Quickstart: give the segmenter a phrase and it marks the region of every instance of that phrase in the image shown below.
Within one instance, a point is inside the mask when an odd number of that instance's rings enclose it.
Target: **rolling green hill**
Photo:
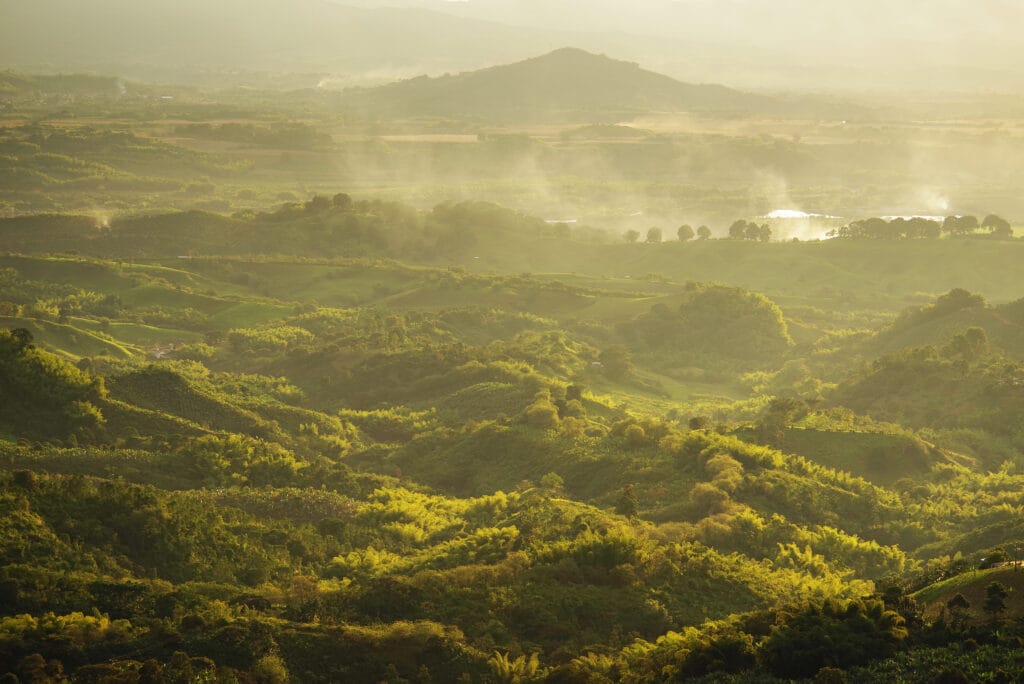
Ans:
[[[908,309],[890,326],[879,333],[869,346],[870,352],[877,355],[896,351],[903,348],[931,345],[936,347],[955,344],[954,339],[972,328],[980,329],[985,335],[977,338],[977,344],[985,345],[976,352],[981,353],[991,347],[1019,360],[1024,356],[1024,298],[995,306],[988,305],[983,298],[961,290],[954,290],[938,298],[933,304]]]
[[[712,239],[689,244],[602,244],[549,235],[540,220],[488,204],[443,205],[429,212],[339,197],[250,216],[179,214],[114,220],[107,230],[50,218],[8,220],[5,245],[21,253],[0,257],[0,305],[15,333],[7,333],[0,412],[0,631],[0,656],[24,674],[37,654],[83,676],[216,671],[260,678],[284,670],[300,681],[464,675],[483,681],[661,679],[703,675],[810,677],[831,663],[863,682],[913,661],[920,672],[936,673],[965,634],[1013,653],[1012,638],[976,613],[955,626],[937,619],[936,607],[955,589],[978,606],[978,583],[927,586],[1023,539],[1024,482],[1017,470],[1020,368],[999,350],[1012,350],[1019,302],[994,305],[948,284],[962,246],[954,239],[898,247],[909,264],[897,277],[879,263],[875,280],[852,268],[879,248],[856,242],[754,244]],[[1013,290],[1011,275],[998,272],[1018,245],[974,243],[972,257],[991,264],[980,277],[995,293]],[[508,264],[560,263],[564,270],[541,273],[463,268],[455,260],[497,254]],[[954,660],[972,671],[1006,660],[981,649]],[[817,289],[802,287],[801,274],[849,274]],[[40,254],[50,236],[79,255]],[[782,293],[772,296],[726,283],[732,279]],[[338,241],[313,253],[318,240],[336,233]],[[948,261],[946,271],[927,265],[939,253]],[[714,272],[720,283],[693,281]]]

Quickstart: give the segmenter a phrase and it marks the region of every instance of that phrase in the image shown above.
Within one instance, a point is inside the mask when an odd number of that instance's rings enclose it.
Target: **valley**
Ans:
[[[256,85],[244,84],[228,41],[204,49],[211,80],[180,81],[9,69],[0,75],[0,677],[5,682],[855,682],[1016,681],[1022,663],[1024,511],[1024,223],[1019,100],[991,93],[912,95],[759,92],[674,79],[638,64],[576,48],[538,49],[549,42],[524,28],[484,26],[464,7],[458,52],[472,69],[374,84],[370,69],[357,87],[333,90],[251,61]],[[492,65],[470,58],[473,30],[539,47]],[[150,46],[105,46],[96,60],[139,54],[138,73],[169,69],[153,32]],[[315,35],[307,56],[326,54],[331,40],[298,19],[280,26],[282,55],[292,34]],[[385,11],[331,6],[323,17],[374,25]],[[181,7],[218,25],[230,10]],[[243,23],[250,28],[274,16],[270,0]],[[41,57],[16,40],[3,49],[30,61]],[[376,48],[350,44],[344,49],[376,61]],[[60,58],[82,64],[69,41]]]

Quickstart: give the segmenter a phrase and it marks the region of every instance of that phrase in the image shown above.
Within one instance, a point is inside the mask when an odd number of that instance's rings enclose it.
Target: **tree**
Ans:
[[[28,329],[22,328],[16,328],[9,331],[10,336],[14,344],[14,348],[17,353],[20,353],[25,350],[33,347],[33,335]]]
[[[979,225],[977,218],[971,215],[959,216],[952,215],[945,218],[942,225],[942,230],[953,235],[964,235],[977,229]]]
[[[627,484],[623,489],[616,503],[615,510],[618,514],[631,518],[637,517],[639,507],[639,501],[632,484]]]
[[[941,225],[936,221],[920,218],[912,218],[908,223],[908,230],[913,236],[917,236],[928,239],[937,239],[941,234]]]
[[[892,654],[908,635],[903,618],[894,611],[886,609],[881,601],[855,600],[845,603],[827,601],[820,605],[811,605],[772,628],[771,632],[765,639],[760,650],[762,662],[776,676],[786,678],[810,678],[823,667],[828,666],[844,669],[863,664]]]
[[[747,222],[741,219],[734,222],[730,227],[728,232],[731,239],[745,239],[747,228]]]
[[[557,408],[549,399],[544,399],[538,398],[535,402],[528,406],[525,413],[527,422],[531,425],[542,428],[548,429],[552,429],[558,426],[560,420]]]
[[[639,232],[631,229],[624,233],[624,238],[627,243],[636,243],[640,236]]]
[[[953,622],[955,626],[962,628],[965,623],[969,609],[971,605],[969,601],[964,597],[962,593],[958,593],[946,602],[946,607],[950,613]]]
[[[970,232],[976,230],[979,226],[978,219],[972,215],[966,215],[959,218],[959,223],[960,229],[964,232]]]
[[[651,227],[647,232],[646,239],[647,243],[658,243],[662,242],[663,236],[662,229],[658,227]]]
[[[990,214],[985,217],[981,223],[981,227],[989,229],[991,236],[1000,239],[1006,239],[1013,236],[1013,232],[1010,223],[1006,220],[999,216],[994,214]]]
[[[771,400],[757,424],[757,431],[760,439],[770,444],[780,444],[785,436],[785,430],[797,417],[807,412],[807,404],[798,398],[786,396],[788,397],[776,397]]]
[[[542,477],[540,481],[540,486],[553,494],[557,494],[562,492],[564,485],[564,480],[561,476],[554,472],[549,472]]]
[[[259,659],[252,671],[254,679],[261,684],[284,684],[289,681],[289,675],[284,662],[281,657],[273,653],[270,653]]]
[[[993,621],[998,620],[1000,615],[1006,610],[1006,604],[1005,602],[1009,595],[1011,589],[999,581],[994,581],[986,586],[986,599],[982,606],[983,610],[990,615]]]
[[[623,435],[627,444],[632,447],[639,447],[644,445],[647,441],[647,437],[643,427],[637,424],[632,424],[625,428]]]
[[[325,196],[319,195],[315,195],[305,203],[305,210],[310,213],[318,213],[324,211],[332,206],[332,200]]]
[[[581,418],[586,416],[586,409],[582,401],[575,399],[568,399],[561,402],[556,402],[559,412],[560,417],[572,417]]]
[[[528,659],[526,655],[521,655],[513,660],[508,653],[495,652],[487,661],[495,680],[503,684],[518,684],[522,682],[533,681],[543,674],[544,670],[540,666],[538,653],[532,653]]]
[[[21,681],[28,682],[45,682],[50,681],[46,671],[46,661],[44,657],[36,652],[23,658],[19,663],[18,668]]]
[[[688,424],[689,430],[700,430],[707,429],[710,424],[710,420],[708,417],[701,415],[690,417]]]
[[[168,663],[164,667],[164,674],[169,681],[174,683],[181,682],[191,682],[194,674],[191,660],[187,653],[180,651],[175,651]]]
[[[692,227],[687,224],[682,224],[677,230],[677,236],[679,241],[684,242],[691,240],[694,237],[695,233]]]
[[[631,354],[628,348],[623,345],[612,345],[601,352],[599,359],[606,375],[615,380],[622,380],[633,374],[634,370]]]
[[[704,240],[710,239],[711,235],[710,229],[705,225],[700,225],[697,230],[697,235],[699,239]]]
[[[948,356],[958,356],[969,364],[975,362],[988,352],[989,343],[985,329],[978,327],[972,327],[961,333],[956,335],[950,342],[946,349]]]

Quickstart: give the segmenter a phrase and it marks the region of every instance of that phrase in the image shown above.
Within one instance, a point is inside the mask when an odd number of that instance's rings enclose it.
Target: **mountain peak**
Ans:
[[[409,116],[455,116],[489,120],[558,120],[581,121],[616,120],[643,112],[674,111],[736,113],[753,112],[771,102],[770,98],[739,92],[720,85],[698,85],[683,83],[664,75],[643,69],[637,64],[567,46],[526,60],[438,78],[419,78],[395,83],[353,96],[363,106]]]
[[[569,46],[565,46],[531,59],[538,61],[549,60],[578,60],[585,61],[589,60],[620,61],[612,59],[606,55],[593,53],[578,47]]]
[[[546,68],[593,69],[623,68],[633,70],[641,70],[638,63],[615,59],[605,54],[597,54],[574,46],[565,46],[535,57],[502,66],[506,68],[541,67]]]

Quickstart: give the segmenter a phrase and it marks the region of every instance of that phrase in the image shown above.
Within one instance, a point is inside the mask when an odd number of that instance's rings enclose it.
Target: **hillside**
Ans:
[[[101,227],[83,217],[37,216],[3,221],[0,269],[0,397],[1,657],[23,675],[42,657],[83,678],[207,672],[262,681],[379,681],[387,678],[496,681],[653,681],[703,675],[810,677],[829,664],[844,667],[853,681],[873,681],[908,658],[929,676],[942,670],[919,644],[937,644],[947,660],[962,632],[938,632],[908,593],[1018,541],[1024,479],[1007,464],[1018,444],[1019,371],[985,348],[953,345],[925,353],[903,348],[868,365],[857,355],[901,345],[892,333],[970,310],[1010,319],[1020,304],[990,307],[978,296],[958,290],[896,316],[862,308],[895,300],[944,285],[959,249],[955,239],[910,245],[921,263],[893,281],[860,273],[858,302],[834,309],[830,291],[807,288],[796,306],[732,285],[687,281],[702,270],[796,292],[800,273],[778,267],[804,255],[836,272],[879,247],[855,242],[750,244],[715,239],[688,244],[593,244],[558,235],[538,219],[485,203],[444,204],[429,211],[340,195],[231,218],[203,212],[118,218]],[[1013,659],[1016,647],[981,620],[964,628],[1008,648],[959,658],[967,670]],[[539,254],[592,272],[529,274],[519,270]],[[995,273],[1018,245],[977,245]],[[657,266],[671,276],[605,277],[603,270]],[[494,270],[473,272],[451,263],[478,254]],[[989,322],[969,315],[948,327]],[[928,267],[941,250],[948,270]]]
[[[515,63],[435,78],[423,76],[364,91],[351,92],[344,100],[348,106],[386,116],[440,116],[482,119],[488,121],[613,120],[654,111],[691,112],[739,115],[772,114],[782,110],[782,103],[769,97],[744,93],[719,85],[689,84],[643,69],[637,64],[590,53],[576,48],[562,48],[541,56]]]
[[[687,330],[653,329],[651,334],[688,345],[698,338],[728,342],[729,324],[709,315],[717,308],[756,318],[780,346],[726,349],[777,366],[789,350],[782,313],[767,299],[718,286],[693,287],[667,296],[636,292],[628,281],[568,285],[528,276],[478,276],[384,261],[319,262],[302,259],[174,259],[168,265],[35,256],[5,258],[6,307],[39,336],[6,333],[0,382],[17,387],[19,415],[55,415],[50,423],[0,422],[13,441],[0,444],[4,515],[0,548],[6,597],[4,658],[21,664],[38,651],[80,674],[102,666],[110,676],[147,667],[141,659],[101,665],[109,652],[145,653],[166,674],[187,666],[257,673],[284,667],[297,681],[376,680],[392,672],[499,681],[520,650],[538,654],[537,678],[624,667],[641,679],[657,681],[664,668],[692,674],[757,666],[778,677],[803,676],[823,663],[780,660],[784,636],[810,620],[825,638],[852,619],[871,647],[848,649],[841,662],[852,668],[885,657],[923,657],[900,647],[914,612],[884,598],[862,598],[910,569],[942,570],[960,549],[975,556],[1019,538],[1020,475],[987,474],[899,429],[840,412],[813,412],[784,434],[778,449],[757,444],[773,439],[758,406],[697,395],[699,384],[657,375],[658,347],[616,367],[611,343],[642,344],[613,335],[617,325],[641,318],[652,300],[678,301]],[[705,661],[700,650],[736,639],[750,644],[743,659],[728,666]],[[45,607],[65,616],[46,633],[63,635],[58,647],[41,640],[29,617]],[[363,303],[336,309],[288,305],[276,296],[308,300],[360,294]],[[91,329],[124,351],[118,358],[80,343]],[[587,302],[604,308],[606,324],[572,322]],[[141,626],[158,624],[181,635],[171,645],[151,639]],[[30,393],[18,384],[42,366],[51,379]],[[596,642],[608,649],[606,660],[586,660]],[[945,511],[922,527],[922,511]]]
[[[973,328],[982,331],[975,343],[981,345],[983,352],[990,346],[997,349],[1015,359],[1024,358],[1024,298],[996,306],[989,305],[984,299],[957,288],[944,295],[932,304],[911,308],[903,312],[892,325],[879,332],[867,345],[873,354],[889,353],[908,347],[929,345],[938,347],[953,344],[957,335]]]

